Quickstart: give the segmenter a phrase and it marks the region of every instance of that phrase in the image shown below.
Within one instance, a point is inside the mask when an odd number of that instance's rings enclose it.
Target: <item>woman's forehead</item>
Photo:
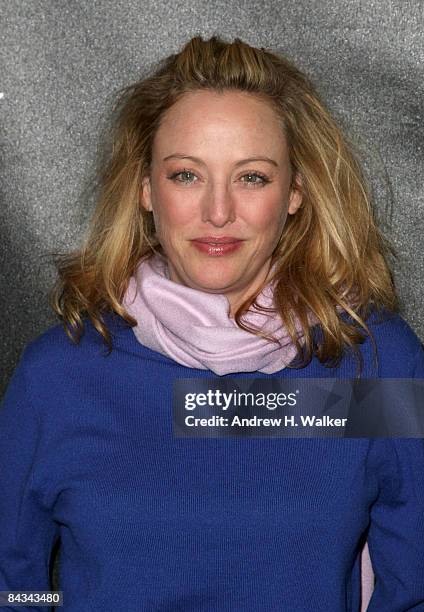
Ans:
[[[271,106],[271,102],[267,103],[263,98],[256,94],[239,90],[227,90],[223,92],[219,92],[210,90],[199,90],[192,92],[186,92],[164,113],[162,122],[172,122],[178,120],[190,119],[190,116],[197,115],[203,119],[222,117],[224,119],[228,116],[233,119],[238,116],[253,115],[259,120],[276,121],[280,121],[275,111]]]
[[[156,155],[166,158],[176,150],[191,155],[200,156],[201,150],[205,154],[212,146],[218,153],[228,149],[240,150],[241,154],[250,157],[271,156],[284,157],[285,149],[285,140],[280,120],[272,108],[254,95],[243,92],[227,92],[221,93],[205,91],[187,93],[172,106],[164,115],[155,137]]]

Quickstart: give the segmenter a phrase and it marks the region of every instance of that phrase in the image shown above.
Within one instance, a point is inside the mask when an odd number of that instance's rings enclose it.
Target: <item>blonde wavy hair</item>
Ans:
[[[130,278],[139,262],[162,248],[155,235],[153,216],[140,205],[142,179],[149,174],[154,137],[164,113],[186,93],[204,89],[218,92],[233,90],[248,92],[269,103],[278,115],[288,146],[293,175],[301,177],[302,205],[295,215],[289,215],[272,259],[276,264],[275,308],[297,348],[300,359],[291,367],[304,367],[315,356],[328,367],[337,366],[346,347],[354,349],[361,369],[363,364],[358,345],[369,335],[373,343],[376,357],[376,346],[366,322],[371,311],[398,311],[399,305],[387,256],[397,254],[379,229],[372,209],[370,191],[353,148],[326,108],[309,79],[281,54],[250,46],[238,38],[230,43],[215,35],[206,41],[198,35],[187,42],[180,52],[161,60],[145,78],[120,90],[112,111],[113,124],[109,128],[109,147],[99,159],[97,176],[98,192],[97,205],[82,248],[69,254],[54,254],[58,277],[50,295],[50,305],[63,322],[66,332],[73,342],[78,343],[85,327],[83,317],[88,317],[103,338],[110,352],[112,348],[111,336],[103,317],[106,312],[118,313],[131,327],[137,323],[125,310],[121,303]],[[262,332],[246,325],[242,320],[243,315],[254,302],[262,287],[240,306],[233,317],[239,327],[262,336]],[[322,339],[317,343],[308,320],[309,311],[319,320]],[[296,316],[304,331],[304,345],[300,345],[295,326]],[[351,322],[340,317],[341,310],[351,316]]]

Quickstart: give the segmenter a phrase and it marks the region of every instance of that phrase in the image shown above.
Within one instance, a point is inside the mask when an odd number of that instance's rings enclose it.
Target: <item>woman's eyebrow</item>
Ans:
[[[258,161],[264,161],[269,163],[277,167],[278,167],[278,163],[271,158],[264,156],[257,156],[251,157],[238,161],[235,165],[236,167],[244,164],[249,162]],[[189,159],[201,165],[206,165],[201,159],[196,157],[178,153],[174,153],[163,158],[163,161],[166,161],[172,158],[181,159]]]

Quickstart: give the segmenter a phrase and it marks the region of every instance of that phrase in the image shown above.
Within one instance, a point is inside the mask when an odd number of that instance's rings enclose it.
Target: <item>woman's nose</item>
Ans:
[[[217,226],[222,226],[229,222],[233,222],[236,218],[235,203],[233,196],[228,185],[222,183],[218,184],[210,185],[204,196],[202,204],[202,222],[209,222]]]

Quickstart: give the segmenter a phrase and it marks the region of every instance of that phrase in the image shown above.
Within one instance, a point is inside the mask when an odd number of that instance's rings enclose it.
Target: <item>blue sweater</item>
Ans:
[[[374,612],[424,611],[424,443],[423,439],[174,438],[172,428],[172,379],[216,376],[212,372],[189,368],[141,345],[121,318],[107,316],[115,347],[107,357],[102,339],[89,322],[79,345],[71,344],[60,324],[50,328],[26,346],[8,387],[0,412],[0,590],[49,590],[49,556],[57,536],[61,539],[59,584],[64,596],[63,612],[358,612],[360,605],[359,549],[367,536],[377,584],[368,610]],[[379,370],[372,370],[372,345],[368,338],[361,346],[365,368],[363,377],[424,378],[424,354],[419,338],[402,318],[393,314],[382,323],[368,320],[379,350]],[[326,368],[316,358],[304,369],[287,369],[264,377],[355,377],[355,359],[347,353],[338,368]],[[49,607],[6,607],[1,610],[45,610]],[[227,375],[257,377],[258,372]]]

